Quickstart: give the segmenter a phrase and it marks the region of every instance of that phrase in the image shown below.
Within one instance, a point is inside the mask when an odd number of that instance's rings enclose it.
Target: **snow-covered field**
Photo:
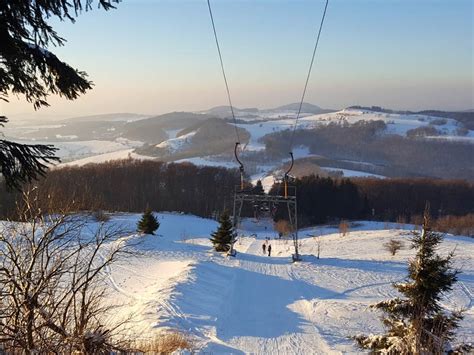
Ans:
[[[214,160],[212,156],[207,156],[203,157],[198,157],[181,159],[176,161],[178,163],[182,163],[186,162],[191,163],[197,166],[208,166],[223,167],[231,169],[234,168],[238,168],[238,163],[234,161],[216,160],[215,158]]]
[[[95,162],[101,162],[106,161],[100,158],[100,155],[126,151],[125,158],[129,151],[133,151],[135,147],[139,147],[144,144],[141,142],[119,138],[113,141],[100,140],[61,142],[35,141],[30,141],[14,140],[20,143],[29,144],[52,144],[57,150],[56,155],[64,162],[68,162],[80,160],[87,158],[96,157]],[[115,158],[122,159],[122,155],[118,154]],[[94,162],[93,158],[90,162]]]
[[[133,314],[132,328],[138,338],[167,327],[179,330],[193,337],[198,350],[203,353],[305,354],[348,353],[358,352],[350,336],[361,333],[376,333],[383,330],[377,314],[368,308],[370,304],[397,295],[390,283],[403,280],[407,272],[407,259],[414,255],[408,248],[410,231],[396,228],[396,224],[361,222],[351,228],[349,235],[341,236],[335,227],[308,228],[300,231],[300,252],[303,257],[303,262],[291,263],[292,242],[274,239],[276,235],[270,222],[245,220],[239,233],[240,238],[236,244],[237,258],[227,257],[213,251],[208,240],[210,233],[218,227],[216,221],[175,213],[160,213],[158,217],[161,225],[157,236],[133,234],[124,238],[140,255],[122,261],[111,269],[109,276],[116,303],[123,305],[117,308],[117,316]],[[457,266],[462,272],[453,291],[443,299],[443,304],[450,309],[462,307],[466,309],[465,317],[458,332],[458,340],[463,341],[474,341],[474,238],[447,236],[440,250],[443,254],[455,249]],[[140,216],[135,214],[118,214],[108,221],[133,229]],[[383,248],[383,243],[393,237],[404,241],[406,247],[393,257]],[[261,248],[263,241],[268,237],[272,246],[272,256],[263,255]],[[318,236],[320,241],[321,257],[317,260]]]
[[[135,148],[131,148],[127,149],[119,150],[101,154],[90,156],[85,158],[79,159],[64,163],[59,164],[58,167],[73,166],[83,166],[89,164],[93,164],[104,163],[110,161],[114,161],[128,159],[146,160],[148,159],[153,160],[155,158],[138,154],[134,152]]]
[[[325,167],[320,168],[327,171],[342,172],[343,176],[346,177],[368,177],[381,178],[385,178],[384,176],[365,172],[361,171],[346,169],[335,168]]]

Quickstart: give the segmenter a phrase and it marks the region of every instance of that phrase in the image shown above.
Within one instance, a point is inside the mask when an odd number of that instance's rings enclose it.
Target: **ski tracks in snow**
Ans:
[[[272,257],[262,254],[262,242],[272,234],[265,230],[250,237],[240,238],[235,246],[238,252],[236,259],[211,251],[207,238],[194,238],[185,242],[179,239],[174,241],[160,238],[147,238],[142,246],[143,256],[128,269],[125,264],[111,281],[118,295],[133,299],[136,306],[134,310],[142,314],[143,329],[168,327],[179,330],[194,337],[197,350],[202,353],[211,354],[231,353],[236,354],[314,354],[355,353],[358,349],[349,337],[361,333],[377,333],[383,330],[377,313],[368,309],[369,304],[397,295],[391,283],[403,280],[406,275],[406,261],[410,254],[410,250],[404,250],[395,258],[386,256],[381,252],[384,239],[397,235],[398,231],[385,231],[382,238],[375,232],[355,232],[342,240],[337,234],[324,237],[323,257],[319,259],[313,256],[316,244],[311,238],[302,239],[303,262],[291,263],[292,243],[287,241],[271,239]],[[457,288],[447,301],[454,304],[461,302],[472,312],[472,274],[471,259],[466,257],[468,261]],[[463,333],[467,339],[473,334],[468,324],[472,317],[472,313],[467,318]],[[165,281],[154,282],[162,276]],[[470,254],[468,245],[465,254]]]
[[[334,353],[321,334],[315,324],[291,309],[291,304],[307,298],[326,295],[326,291],[297,279],[293,271],[297,264],[292,264],[289,257],[281,258],[269,257],[260,253],[262,240],[257,239],[244,250],[240,252],[234,262],[233,272],[235,276],[232,280],[232,291],[224,302],[224,312],[216,321],[215,335],[202,351],[220,352],[223,345],[232,352],[240,352],[256,354],[301,354],[313,351],[321,353]]]

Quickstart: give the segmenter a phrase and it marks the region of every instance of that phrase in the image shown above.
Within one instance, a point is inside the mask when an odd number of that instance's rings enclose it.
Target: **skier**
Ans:
[[[263,254],[267,253],[266,252],[266,243],[263,243],[262,246]]]
[[[271,256],[271,248],[272,250],[271,244],[267,246],[269,247],[267,248],[268,252],[268,256]]]

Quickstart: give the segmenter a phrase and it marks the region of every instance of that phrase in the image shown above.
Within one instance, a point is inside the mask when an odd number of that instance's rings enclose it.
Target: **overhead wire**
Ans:
[[[292,168],[294,160],[292,151],[294,142],[294,138],[296,130],[301,113],[308,85],[310,79],[315,58],[328,6],[329,0],[326,0],[314,47],[305,83],[294,124],[292,129],[289,146],[289,150],[292,162],[290,168],[285,174],[285,182],[287,182],[288,174]],[[237,150],[240,143],[240,138],[231,97],[223,60],[213,15],[210,0],[207,0],[208,8],[213,30],[216,46],[218,53],[221,69],[226,89],[227,96],[231,112],[235,130],[235,133],[237,141],[234,150],[235,157],[240,165],[241,177],[241,189],[243,189],[243,172],[244,168],[242,163],[238,157]]]
[[[313,51],[311,60],[306,79],[302,95],[294,125],[291,134],[289,150],[291,155],[293,147],[295,133],[301,113],[302,107],[304,100],[306,94],[307,88],[311,74],[314,61],[318,46],[323,26],[328,6],[329,0],[326,1],[318,32],[317,37]]]
[[[240,144],[240,137],[235,116],[231,98],[229,87],[226,75],[222,56],[218,38],[216,30],[215,24],[211,7],[210,0],[207,0],[208,7],[214,34],[215,40],[216,45],[219,57],[222,73],[224,79],[227,95],[228,101],[229,103],[235,130],[237,141],[236,143]]]

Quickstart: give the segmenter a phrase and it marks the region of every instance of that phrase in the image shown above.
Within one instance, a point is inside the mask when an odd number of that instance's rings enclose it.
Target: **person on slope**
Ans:
[[[262,244],[263,255],[264,254],[266,253],[266,242]]]
[[[267,248],[268,252],[268,256],[271,256],[271,248],[272,250],[271,244],[267,246],[269,247]]]

